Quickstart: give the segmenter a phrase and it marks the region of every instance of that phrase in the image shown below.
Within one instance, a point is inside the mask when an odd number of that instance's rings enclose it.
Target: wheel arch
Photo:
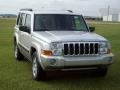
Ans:
[[[36,52],[38,56],[39,56],[41,52],[41,48],[39,44],[35,42],[33,42],[30,48],[30,54],[32,58],[33,53]]]
[[[35,51],[38,57],[38,61],[41,67],[44,69],[44,65],[43,67],[40,55],[41,51],[41,47],[40,44],[39,44],[35,42],[33,42],[31,46],[30,51],[31,59],[33,54]]]

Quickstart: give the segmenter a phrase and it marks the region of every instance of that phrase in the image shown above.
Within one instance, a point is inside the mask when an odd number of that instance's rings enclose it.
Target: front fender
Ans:
[[[41,51],[41,47],[39,43],[34,42],[31,44],[31,48],[34,48],[36,50],[38,58],[39,64],[40,64],[43,69],[45,67],[42,65],[40,55]],[[30,50],[30,53],[32,53],[32,50]]]

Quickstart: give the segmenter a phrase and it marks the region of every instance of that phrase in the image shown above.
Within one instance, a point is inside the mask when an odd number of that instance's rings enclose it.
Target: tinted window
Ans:
[[[39,14],[35,15],[35,23],[34,28],[36,31],[40,31],[44,30],[42,31],[49,30],[47,31],[51,30],[64,31],[62,30],[67,31],[71,31],[69,30],[76,31],[87,31],[87,27],[85,22],[82,16],[78,15],[69,15],[55,14],[49,14],[51,15],[46,14],[42,15],[44,14],[40,15]]]

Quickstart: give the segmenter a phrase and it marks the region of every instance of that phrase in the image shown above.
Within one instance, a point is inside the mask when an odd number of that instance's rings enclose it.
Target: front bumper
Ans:
[[[103,66],[107,66],[113,63],[113,58],[112,60],[113,55],[112,52],[111,54],[98,56],[83,56],[85,57],[81,56],[83,57],[77,56],[73,56],[75,57],[69,56],[70,57],[66,56],[68,57],[58,56],[49,57],[47,56],[40,56],[39,59],[41,65],[44,70],[59,70],[68,69],[68,70],[73,68],[73,67],[77,69],[79,69],[81,67],[87,67],[88,69],[88,65],[90,67],[94,66],[92,67],[96,66],[94,67]]]

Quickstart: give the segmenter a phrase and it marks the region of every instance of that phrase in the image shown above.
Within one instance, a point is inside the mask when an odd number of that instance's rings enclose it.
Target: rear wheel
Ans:
[[[21,53],[15,41],[14,48],[14,55],[17,61],[18,60],[19,61],[24,59],[24,57]]]
[[[45,72],[41,67],[38,61],[38,58],[36,52],[33,54],[32,70],[32,73],[33,79],[38,81],[41,80],[45,80],[46,78],[46,73]]]

